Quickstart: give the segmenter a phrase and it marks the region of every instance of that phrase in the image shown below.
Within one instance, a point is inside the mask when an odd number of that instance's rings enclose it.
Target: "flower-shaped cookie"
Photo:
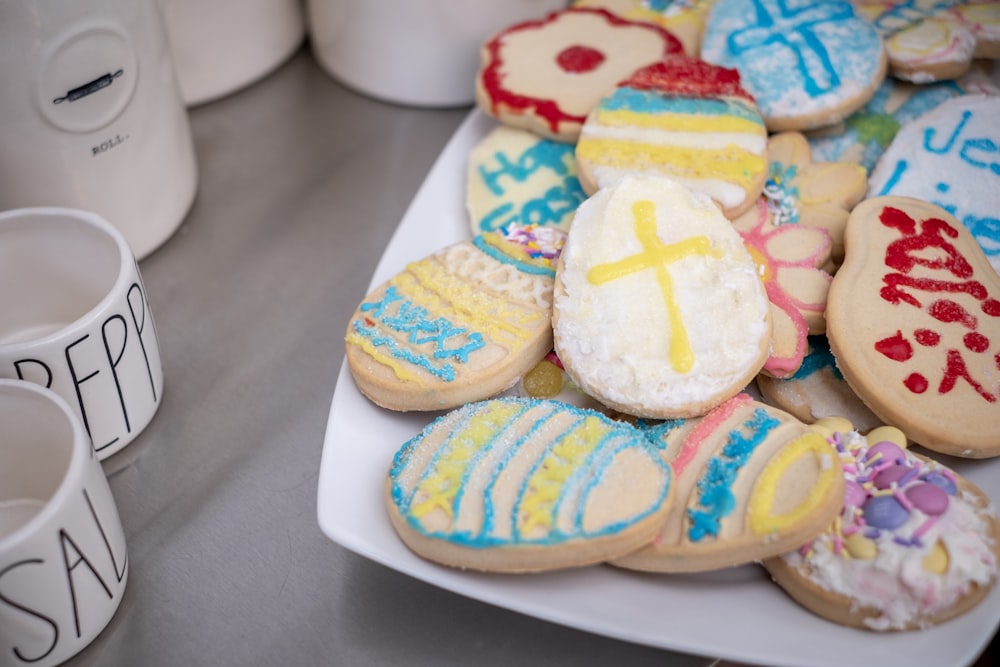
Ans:
[[[777,225],[792,223],[827,230],[832,243],[831,254],[832,265],[826,267],[831,270],[842,261],[844,256],[843,238],[850,210],[862,200],[867,188],[866,170],[860,165],[844,162],[813,162],[809,143],[800,132],[788,132],[772,135],[768,141],[769,175],[763,195]],[[752,210],[746,214],[752,223],[757,214]]]
[[[732,222],[757,265],[771,306],[773,328],[771,353],[763,367],[762,372],[773,377],[784,378],[793,375],[801,365],[807,352],[807,335],[825,332],[824,312],[831,276],[821,268],[829,261],[831,245],[830,237],[825,229],[793,224],[778,224],[765,198],[761,197],[752,215],[746,214]]]
[[[995,58],[1000,56],[1000,6],[995,2],[888,2],[884,0],[857,0],[861,15],[869,19],[883,38],[891,72],[895,77],[919,83],[953,79],[968,71],[974,58]]]

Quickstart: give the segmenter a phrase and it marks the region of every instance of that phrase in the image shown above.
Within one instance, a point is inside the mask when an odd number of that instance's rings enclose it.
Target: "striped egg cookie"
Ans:
[[[410,265],[366,296],[351,318],[345,338],[347,361],[358,389],[374,403],[393,410],[442,410],[495,395],[511,386],[552,349],[551,311],[554,265],[562,246],[563,233],[555,229],[512,225],[448,247]]]
[[[576,149],[579,179],[585,191],[590,194],[628,173],[648,173],[668,176],[706,194],[719,204],[727,217],[734,218],[751,207],[762,191],[767,177],[767,132],[753,99],[741,86],[737,71],[713,66],[694,58],[678,56],[641,70],[619,84],[615,90],[603,98],[585,122]]]
[[[906,437],[898,428],[880,427],[862,436],[843,419],[823,419],[815,426],[836,448],[846,482],[841,511],[821,534],[794,551],[763,561],[772,578],[796,601],[814,613],[835,623],[875,631],[897,631],[929,627],[964,613],[984,599],[996,581],[1000,544],[1000,521],[987,496],[980,489],[944,465],[906,449]]]
[[[672,473],[653,444],[635,427],[611,420],[598,413],[553,401],[501,398],[466,405],[437,419],[397,451],[386,479],[386,501],[392,525],[409,548],[422,557],[449,566],[497,572],[541,571],[599,563],[638,548],[654,535],[670,506]]]
[[[705,571],[742,564],[783,553],[818,535],[835,518],[843,499],[844,481],[834,449],[819,435],[788,414],[753,400],[748,394],[739,394],[698,419],[665,421],[648,432],[664,446],[663,455],[674,471],[674,502],[670,513],[657,535],[647,546],[611,563],[624,568],[660,572],[686,572]]]

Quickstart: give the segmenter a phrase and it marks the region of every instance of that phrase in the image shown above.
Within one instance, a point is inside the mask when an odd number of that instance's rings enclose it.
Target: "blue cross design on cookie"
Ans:
[[[778,0],[773,4],[768,0],[753,0],[757,19],[756,24],[734,31],[728,38],[729,51],[739,56],[747,51],[777,43],[784,44],[795,53],[798,70],[803,75],[805,91],[812,97],[837,89],[841,84],[825,47],[815,31],[815,27],[822,24],[847,20],[855,16],[852,6],[846,2],[818,2],[798,9],[789,9],[786,0]]]

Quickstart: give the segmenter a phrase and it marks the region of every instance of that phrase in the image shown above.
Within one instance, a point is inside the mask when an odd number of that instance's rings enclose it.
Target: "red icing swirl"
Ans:
[[[643,90],[650,90],[691,97],[705,98],[726,97],[738,97],[755,104],[755,100],[751,94],[742,87],[739,72],[735,69],[730,69],[714,65],[698,58],[682,55],[676,55],[658,63],[653,64],[639,70],[618,85]]]

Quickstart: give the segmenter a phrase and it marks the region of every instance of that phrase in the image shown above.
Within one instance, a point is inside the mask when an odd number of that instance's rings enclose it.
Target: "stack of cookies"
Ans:
[[[484,43],[476,90],[478,107],[497,122],[469,155],[466,187],[470,238],[413,263],[365,297],[352,317],[346,337],[346,358],[359,391],[387,410],[429,412],[434,421],[399,450],[386,477],[386,502],[394,528],[414,553],[448,566],[498,572],[534,572],[599,564],[669,574],[760,563],[793,599],[830,621],[875,631],[910,630],[942,622],[974,607],[995,584],[1000,556],[1000,520],[984,493],[938,460],[940,455],[974,458],[1000,457],[1000,89],[992,61],[1000,56],[1000,5],[993,3],[782,2],[778,0],[727,0],[657,3],[634,0],[580,0],[567,9],[503,29]]]

